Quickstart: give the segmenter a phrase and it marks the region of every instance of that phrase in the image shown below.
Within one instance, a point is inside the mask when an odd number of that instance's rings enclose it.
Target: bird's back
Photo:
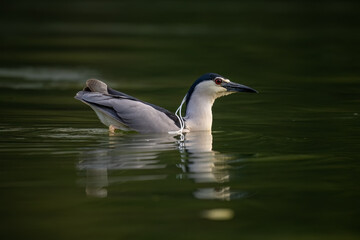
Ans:
[[[146,133],[147,132],[167,132],[177,130],[180,128],[179,120],[174,114],[163,108],[140,100],[136,98],[110,88],[103,82],[95,79],[91,79],[86,82],[86,87],[81,91],[76,94],[75,98],[89,105],[96,113],[102,123],[108,126],[112,125],[114,127],[126,131],[134,131]]]

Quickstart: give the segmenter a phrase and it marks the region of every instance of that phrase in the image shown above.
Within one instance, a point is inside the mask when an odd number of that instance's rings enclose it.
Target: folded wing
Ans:
[[[132,130],[145,133],[148,132],[165,132],[177,130],[179,129],[179,122],[176,116],[167,110],[153,104],[147,103],[128,95],[109,88],[101,81],[92,79],[87,81],[87,87],[82,91],[78,92],[75,98],[89,105],[95,111],[102,123],[108,126],[112,125],[117,128],[127,131]]]

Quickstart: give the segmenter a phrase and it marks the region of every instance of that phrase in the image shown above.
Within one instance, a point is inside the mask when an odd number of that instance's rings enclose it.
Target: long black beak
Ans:
[[[232,92],[242,92],[259,93],[256,90],[244,85],[232,82],[224,82],[221,86],[227,89],[227,91]]]

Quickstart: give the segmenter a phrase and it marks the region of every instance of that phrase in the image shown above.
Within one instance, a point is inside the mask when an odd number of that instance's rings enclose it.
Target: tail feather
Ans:
[[[108,94],[107,85],[103,82],[99,80],[95,79],[90,79],[86,81],[86,86],[93,92],[97,92],[105,94]]]

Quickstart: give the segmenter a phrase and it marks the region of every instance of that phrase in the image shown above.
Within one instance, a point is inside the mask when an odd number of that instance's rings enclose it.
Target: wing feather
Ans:
[[[97,109],[113,119],[119,122],[119,125],[125,125],[126,127],[139,132],[166,132],[180,129],[179,128],[179,123],[177,117],[172,113],[167,110],[152,104],[147,103],[118,91],[108,88],[109,94],[100,93],[98,92],[80,91],[76,96],[76,98],[90,105],[95,111]],[[104,121],[102,121],[105,125]]]

